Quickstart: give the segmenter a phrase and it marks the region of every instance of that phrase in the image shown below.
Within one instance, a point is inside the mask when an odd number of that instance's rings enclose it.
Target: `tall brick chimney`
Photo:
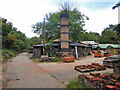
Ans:
[[[60,38],[61,44],[61,51],[60,49],[61,55],[62,57],[67,56],[68,56],[69,48],[69,14],[65,13],[62,13],[60,16],[61,29],[60,27],[61,30],[60,35],[61,33],[60,37],[62,38]]]

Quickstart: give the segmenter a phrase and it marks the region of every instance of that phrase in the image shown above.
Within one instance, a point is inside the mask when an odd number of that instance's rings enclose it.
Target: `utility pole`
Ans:
[[[44,24],[43,27],[43,55],[45,55],[45,17],[43,23]]]

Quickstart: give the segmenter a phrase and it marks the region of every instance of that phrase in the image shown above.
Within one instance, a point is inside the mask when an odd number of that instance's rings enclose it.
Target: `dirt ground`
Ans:
[[[23,53],[13,59],[13,61],[9,63],[7,67],[8,67],[7,70],[7,79],[10,81],[7,83],[7,87],[5,88],[63,88],[65,87],[64,84],[61,83],[54,78],[52,77],[51,76],[45,69],[34,63],[29,60],[29,56],[25,53]]]
[[[76,77],[80,74],[82,74],[82,73],[75,70],[74,69],[75,66],[78,65],[85,65],[90,64],[96,62],[101,64],[101,63],[103,59],[104,58],[94,58],[94,56],[88,56],[86,57],[80,58],[80,60],[75,60],[75,62],[67,63],[62,63],[64,62],[58,63],[39,63],[38,65],[43,68],[52,75],[58,80],[62,82],[64,82],[65,85],[72,79]],[[106,70],[98,71],[94,71],[97,72],[102,73],[109,72],[113,72],[113,69],[111,68],[107,68]]]
[[[79,59],[81,60],[76,60],[75,62],[69,63],[59,62],[41,63],[34,63],[29,59],[30,57],[31,56],[26,53],[22,53],[13,59],[12,62],[9,62],[7,67],[7,78],[9,81],[6,88],[65,88],[66,84],[72,79],[80,74],[81,73],[73,69],[75,65],[89,64],[95,62],[96,62],[100,63],[102,60],[102,58],[94,58],[93,56],[89,56],[82,58]],[[108,70],[101,71],[97,71],[102,73],[105,72],[112,72],[112,69],[108,68],[106,69]]]

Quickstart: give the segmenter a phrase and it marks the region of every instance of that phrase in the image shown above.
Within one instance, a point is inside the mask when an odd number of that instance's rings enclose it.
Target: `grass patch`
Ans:
[[[51,62],[60,62],[64,61],[60,58],[55,58],[52,60],[48,60]]]
[[[68,82],[67,88],[87,88],[79,83],[77,78],[72,79],[69,83]]]
[[[105,72],[105,74],[110,74],[112,72],[107,72],[109,71]]]
[[[76,58],[76,60],[81,60],[78,58]]]
[[[117,52],[112,53],[115,55],[117,55]]]
[[[2,73],[5,73],[6,69],[5,67],[3,70],[2,68]]]
[[[32,62],[36,63],[40,63],[40,60],[38,59],[30,58]]]
[[[36,63],[45,62],[62,62],[62,59],[60,58],[55,58],[52,60],[47,60],[39,59],[31,58],[31,61]]]

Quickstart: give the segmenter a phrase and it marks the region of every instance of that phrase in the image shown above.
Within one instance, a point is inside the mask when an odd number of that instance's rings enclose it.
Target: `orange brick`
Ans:
[[[69,35],[67,34],[61,34],[61,40],[68,41],[69,39]]]
[[[61,20],[61,25],[68,25],[69,23],[67,18],[62,17]]]
[[[63,26],[65,27],[61,27],[61,32],[69,32],[69,30],[68,26]]]
[[[69,57],[65,57],[61,58],[64,60],[62,61],[69,62],[73,62],[75,60],[73,56],[67,56]]]
[[[61,48],[69,48],[69,43],[67,42],[61,42]]]

